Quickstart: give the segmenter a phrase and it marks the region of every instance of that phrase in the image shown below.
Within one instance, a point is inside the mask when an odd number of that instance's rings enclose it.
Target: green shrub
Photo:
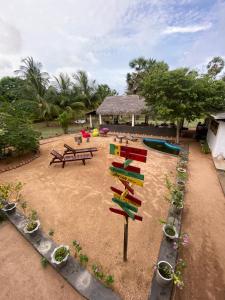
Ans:
[[[59,123],[63,130],[66,135],[68,132],[68,130],[71,118],[71,113],[70,113],[66,111],[62,112],[58,117],[58,119]]]
[[[40,133],[34,131],[31,124],[27,119],[22,117],[18,115],[18,113],[13,112],[13,109],[11,109],[7,112],[0,112],[0,126],[1,130],[0,135],[0,158],[4,158],[5,156],[10,154],[14,152],[18,155],[30,152],[35,151],[39,148],[39,141]]]

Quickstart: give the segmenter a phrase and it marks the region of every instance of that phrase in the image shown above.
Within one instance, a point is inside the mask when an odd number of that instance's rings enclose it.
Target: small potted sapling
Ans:
[[[173,222],[172,223],[168,222],[165,221],[160,219],[161,220],[159,220],[162,225],[163,223],[163,232],[167,239],[169,240],[173,240],[178,238],[178,234],[176,228],[174,224],[175,220],[175,218],[173,218]]]
[[[70,253],[69,248],[69,246],[65,245],[61,245],[57,247],[56,247],[52,253],[51,255],[51,259],[52,263],[59,267],[63,267],[66,263],[68,259]]]
[[[155,267],[156,273],[156,281],[157,281],[159,285],[163,286],[167,286],[168,285],[172,282],[173,278],[173,274],[174,272],[173,268],[169,262],[165,261],[159,261]]]
[[[170,191],[170,195],[168,199],[168,197],[165,197],[168,202],[172,204],[173,210],[174,212],[178,214],[183,208],[183,192],[178,189],[174,184],[172,184],[168,178],[167,176],[166,178],[166,185],[169,191]]]
[[[180,259],[177,262],[174,270],[170,263],[166,261],[159,261],[155,267],[156,275],[156,280],[160,286],[168,286],[172,281],[178,288],[182,289],[184,285],[184,283],[182,277],[182,273],[185,267],[186,267],[186,263],[184,260]]]
[[[37,212],[33,210],[32,210],[28,217],[28,221],[25,226],[24,228],[24,232],[27,234],[34,235],[36,234],[40,226],[40,222],[37,217]]]
[[[8,214],[11,214],[15,212],[16,208],[17,202],[19,202],[21,197],[21,193],[20,192],[22,188],[22,183],[20,182],[16,183],[12,183],[2,184],[0,186],[0,203],[1,201],[0,207],[2,210]]]
[[[180,212],[183,208],[183,192],[175,188],[176,189],[173,189],[171,196],[171,200],[173,208],[173,211],[177,214],[181,213]]]

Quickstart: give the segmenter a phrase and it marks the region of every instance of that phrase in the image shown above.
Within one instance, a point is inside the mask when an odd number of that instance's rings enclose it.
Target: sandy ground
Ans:
[[[83,249],[83,253],[87,254],[89,258],[88,270],[91,270],[92,263],[100,263],[103,267],[105,273],[114,275],[115,280],[114,289],[120,294],[123,299],[147,299],[153,271],[152,266],[156,262],[162,235],[161,226],[158,222],[159,218],[167,218],[168,205],[163,198],[166,192],[165,183],[165,175],[169,174],[174,179],[177,158],[153,151],[148,151],[148,160],[146,164],[135,162],[134,165],[140,166],[145,177],[144,188],[139,187],[135,188],[135,195],[144,201],[139,213],[144,217],[143,222],[129,222],[128,262],[124,264],[122,260],[123,242],[123,227],[124,221],[123,217],[110,212],[108,207],[113,206],[112,199],[111,185],[122,188],[121,184],[109,175],[108,168],[113,160],[124,161],[108,154],[109,150],[109,143],[113,141],[113,137],[101,138],[92,138],[89,144],[83,143],[82,147],[89,146],[96,146],[99,150],[89,162],[84,167],[80,161],[67,164],[63,170],[60,165],[48,166],[51,157],[50,152],[53,148],[62,152],[64,143],[76,147],[72,135],[53,139],[41,146],[41,157],[31,163],[20,168],[0,175],[0,181],[11,181],[20,180],[25,184],[23,190],[24,198],[30,206],[38,212],[43,228],[47,233],[51,227],[55,231],[54,240],[58,243],[64,243],[71,246],[74,239],[79,241]],[[141,143],[130,143],[131,146],[144,147]]]
[[[185,288],[181,291],[176,291],[175,300],[225,300],[225,240],[224,236],[225,224],[225,198],[221,188],[213,162],[210,155],[201,154],[199,144],[193,142],[190,147],[189,178],[184,213],[183,226],[182,230],[190,235],[191,242],[189,246],[183,250],[183,256],[187,263],[187,268],[184,274]]]
[[[60,300],[64,299],[69,300],[79,300],[84,299],[53,269],[50,265],[45,269],[41,266],[40,261],[41,257],[17,231],[10,223],[6,222],[0,225],[0,276],[0,300],[28,300],[32,299],[39,300]]]

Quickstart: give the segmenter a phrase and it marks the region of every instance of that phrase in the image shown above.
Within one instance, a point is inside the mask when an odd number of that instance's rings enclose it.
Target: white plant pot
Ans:
[[[7,212],[5,213],[12,214],[14,212],[15,212],[17,204],[18,203],[9,203],[2,208],[2,211]],[[13,204],[14,205],[10,208],[6,208],[7,205],[9,205],[9,204]]]
[[[168,262],[164,261],[159,261],[157,265],[156,275],[156,279],[159,285],[164,286],[168,286],[172,281],[172,277],[170,278],[166,278],[161,275],[158,269],[161,264],[169,266],[169,267],[173,273],[173,268]]]
[[[37,224],[36,228],[31,231],[28,231],[27,228],[27,223],[24,228],[24,233],[28,234],[32,234],[31,235],[36,233],[38,230],[40,226],[40,221],[38,220],[35,221]]]
[[[171,240],[173,240],[177,238],[178,238],[178,234],[175,226],[168,224],[164,224],[163,227],[163,231],[165,236]],[[173,235],[170,235],[166,232],[166,228],[169,227],[173,229],[175,233],[175,235],[171,236]]]
[[[179,167],[178,166],[177,171],[180,173],[186,173],[187,172],[186,169]]]
[[[51,254],[51,262],[57,266],[61,266],[60,267],[65,265],[68,259],[69,255],[69,252],[66,256],[62,261],[57,261],[55,258],[55,254],[58,249],[62,247],[64,247],[68,250],[69,250],[69,246],[65,245],[61,245],[57,247],[56,247],[52,253]]]

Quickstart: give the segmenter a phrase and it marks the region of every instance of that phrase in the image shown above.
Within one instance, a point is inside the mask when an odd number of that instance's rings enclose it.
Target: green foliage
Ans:
[[[225,62],[223,58],[219,56],[215,57],[207,64],[207,67],[208,75],[213,77],[215,78],[223,69],[225,65]]]
[[[56,250],[55,255],[55,260],[59,262],[60,262],[70,253],[68,249],[64,247],[60,247],[60,248]]]
[[[75,247],[76,255],[78,255],[82,249],[82,247],[81,247],[79,242],[75,240],[73,242],[74,249]]]
[[[38,132],[34,131],[30,122],[26,117],[23,112],[11,104],[5,104],[0,107],[0,126],[1,130],[0,139],[0,158],[10,154],[12,151],[19,155],[20,154],[26,153],[37,150],[39,146],[39,138],[40,134]]]
[[[31,210],[31,211],[28,216],[28,222],[26,226],[27,230],[30,231],[34,230],[37,226],[37,222],[36,222],[38,218],[37,212],[35,210]]]
[[[145,98],[148,105],[157,117],[166,120],[175,121],[177,125],[177,144],[179,141],[179,137],[180,129],[184,120],[191,121],[202,116],[204,114],[211,111],[222,109],[225,104],[224,98],[225,88],[225,83],[221,80],[214,80],[208,76],[201,76],[195,71],[190,70],[187,68],[182,68],[169,71],[158,68],[153,68],[150,72],[146,73],[141,83],[141,93]]]
[[[102,268],[100,265],[93,264],[92,266],[92,270],[94,274],[96,277],[97,278],[100,280],[103,280],[105,278],[105,274],[103,273]]]
[[[65,111],[61,113],[58,117],[58,119],[59,123],[63,130],[66,135],[68,133],[68,129],[72,116],[70,112]]]
[[[168,202],[172,204],[178,208],[182,207],[183,205],[183,192],[178,189],[179,188],[172,184],[168,177],[166,177],[166,185],[170,193],[169,197],[165,197],[165,198]]]
[[[80,262],[82,264],[86,265],[88,263],[88,259],[89,260],[87,255],[81,253],[79,256]]]
[[[48,265],[48,260],[44,257],[42,257],[41,260],[41,264],[43,268],[46,268]]]
[[[130,61],[129,65],[133,70],[134,68],[134,72],[130,73],[127,73],[127,88],[128,94],[133,94],[140,93],[142,89],[141,88],[141,83],[144,77],[150,72],[154,69],[159,69],[164,71],[168,70],[168,66],[165,62],[161,61],[155,61],[157,60],[151,58],[149,59],[145,59],[144,57],[140,57]]]
[[[204,154],[208,154],[212,152],[211,151],[207,142],[208,141],[202,141],[201,144],[201,149]]]
[[[15,201],[13,202],[19,201],[21,197],[22,197],[21,192],[23,186],[21,182],[17,182],[15,183],[10,183],[0,184],[0,199],[6,200],[10,202],[11,201]]]
[[[49,236],[53,236],[54,234],[54,230],[52,229],[50,229],[48,233]]]
[[[27,99],[26,96],[27,96],[26,91],[27,93],[26,86],[26,81],[19,78],[13,77],[8,77],[8,76],[0,79],[0,97],[1,97],[7,101],[10,102],[16,101],[22,99]]]
[[[107,275],[105,279],[105,283],[107,286],[111,286],[114,282],[114,277],[111,275]]]

